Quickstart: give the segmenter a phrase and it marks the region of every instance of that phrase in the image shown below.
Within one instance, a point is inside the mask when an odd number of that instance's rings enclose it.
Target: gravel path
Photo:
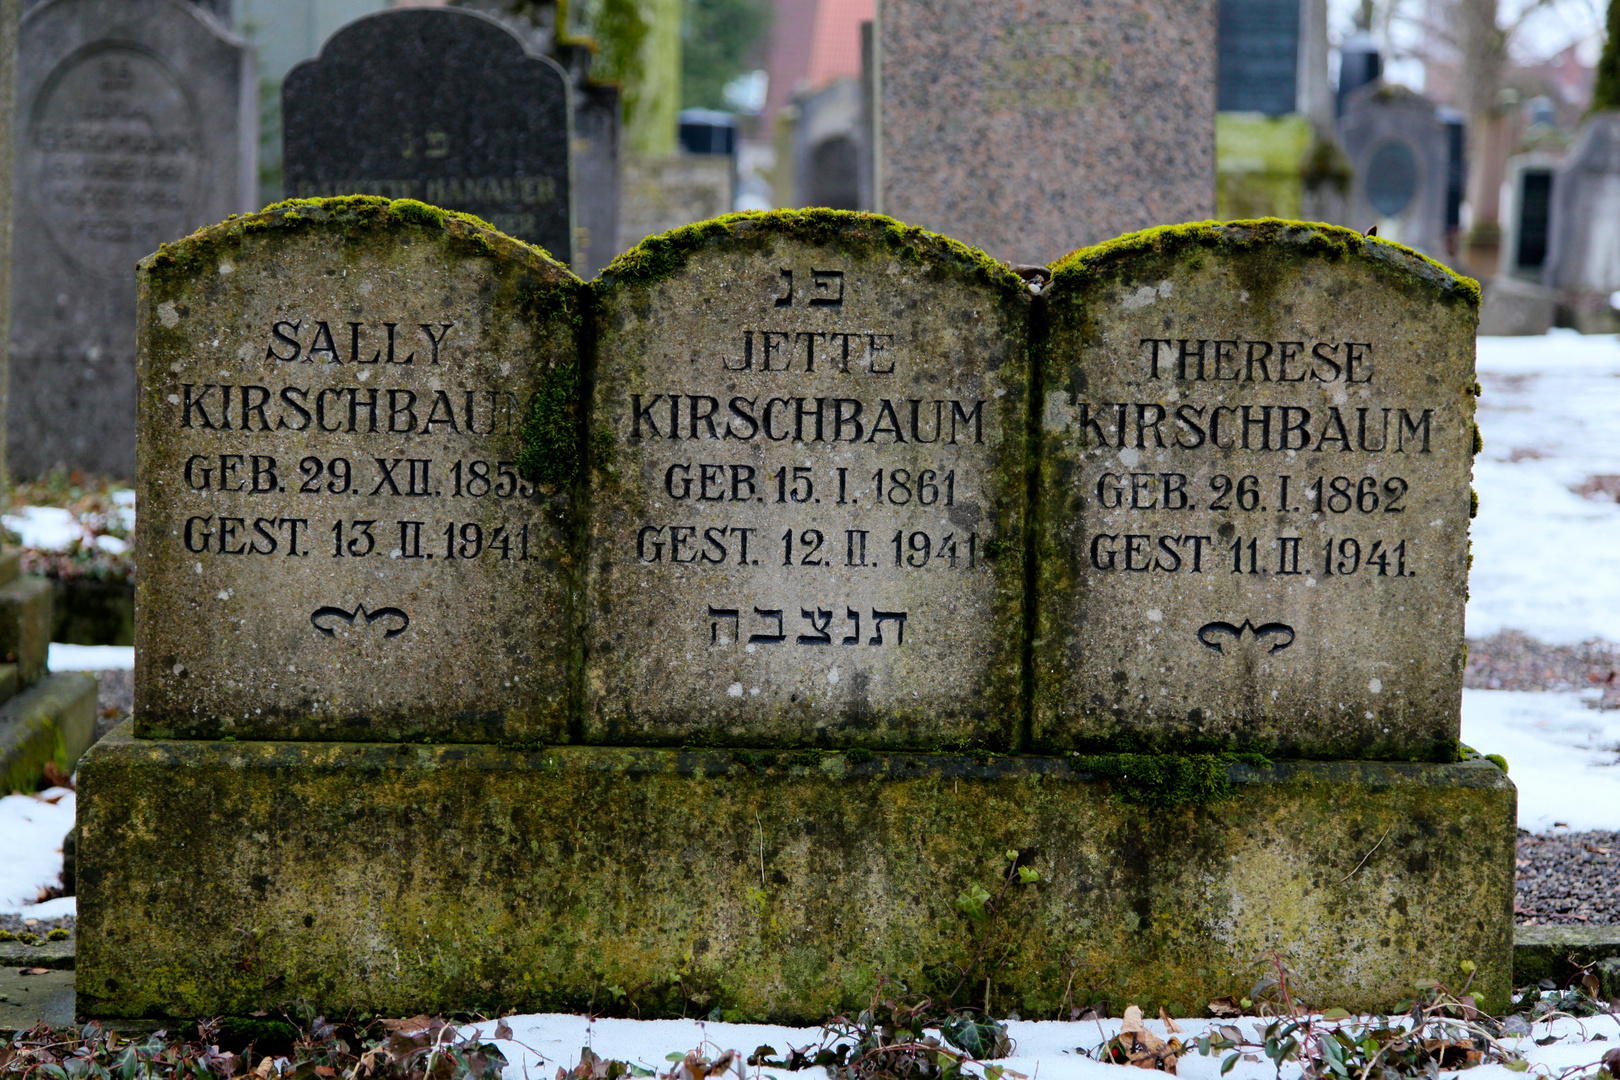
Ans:
[[[1620,832],[1595,831],[1579,833],[1558,830],[1552,834],[1533,834],[1523,831],[1519,834],[1515,921],[1520,925],[1620,925]]]

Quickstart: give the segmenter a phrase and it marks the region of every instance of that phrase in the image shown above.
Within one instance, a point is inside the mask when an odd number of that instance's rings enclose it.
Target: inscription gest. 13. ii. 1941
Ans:
[[[594,617],[594,680],[602,689],[591,718],[609,732],[639,729],[664,738],[704,730],[784,742],[809,738],[904,744],[924,730],[992,729],[993,695],[1016,685],[998,558],[1022,505],[1013,484],[1021,435],[1009,397],[1022,400],[1022,368],[1007,308],[982,286],[925,280],[917,268],[810,245],[781,243],[773,254],[704,252],[686,274],[653,292],[667,314],[657,330],[619,315],[601,355],[638,358],[631,371],[603,365],[594,407],[615,434],[618,482],[632,489],[605,501],[594,567]],[[627,288],[608,302],[613,313],[633,310]]]
[[[151,674],[140,715],[152,724],[269,732],[282,737],[389,737],[411,732],[480,740],[534,733],[532,712],[561,682],[566,644],[545,644],[556,592],[558,545],[543,493],[516,473],[522,432],[549,343],[500,299],[501,260],[467,258],[420,239],[387,258],[346,254],[339,236],[288,237],[272,228],[268,237],[218,267],[219,290],[148,291],[142,350],[141,444],[143,576],[164,597],[144,621]],[[539,260],[531,250],[486,233],[518,259]],[[288,286],[284,264],[304,266],[302,287]]]

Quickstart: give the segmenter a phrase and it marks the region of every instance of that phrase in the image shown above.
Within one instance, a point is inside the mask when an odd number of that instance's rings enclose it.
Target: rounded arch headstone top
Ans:
[[[359,194],[414,199],[476,215],[507,234],[541,247],[563,262],[570,262],[573,245],[568,75],[552,59],[532,54],[517,35],[491,16],[456,8],[385,10],[358,19],[333,34],[316,57],[292,69],[283,83],[284,190],[292,197],[314,197]]]

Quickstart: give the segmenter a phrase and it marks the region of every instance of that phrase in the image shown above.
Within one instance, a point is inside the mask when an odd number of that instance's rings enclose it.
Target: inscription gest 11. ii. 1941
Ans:
[[[286,738],[436,738],[469,741],[555,737],[562,729],[570,642],[564,629],[563,546],[549,494],[516,473],[524,421],[549,366],[574,362],[572,334],[525,311],[518,283],[567,273],[516,242],[463,221],[448,221],[444,231],[395,222],[381,206],[299,207],[251,219],[254,229],[192,279],[143,264],[140,370],[140,541],[148,604],[138,634],[138,664],[145,664],[136,723],[158,733]],[[444,234],[477,230],[481,248]]]
[[[769,256],[724,254],[660,296],[667,322],[652,333],[629,318],[612,325],[602,356],[643,355],[639,371],[602,371],[594,406],[617,438],[615,467],[629,491],[603,515],[593,567],[595,610],[592,666],[603,690],[591,718],[607,732],[634,730],[665,738],[701,731],[783,742],[808,738],[900,745],[952,731],[991,729],[992,695],[1017,683],[1003,603],[998,557],[1016,530],[1022,500],[1013,483],[1022,435],[1010,397],[1022,401],[1022,364],[1004,301],[962,283],[929,283],[918,270],[807,245],[792,245]]]

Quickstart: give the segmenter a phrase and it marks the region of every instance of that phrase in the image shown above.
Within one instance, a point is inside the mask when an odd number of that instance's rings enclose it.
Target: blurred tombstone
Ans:
[[[1555,173],[1563,155],[1535,151],[1510,158],[1506,166],[1505,197],[1500,269],[1486,287],[1481,312],[1480,334],[1489,335],[1531,335],[1545,333],[1555,322],[1557,293],[1541,284],[1548,254]]]
[[[1338,131],[1353,171],[1349,204],[1350,225],[1360,231],[1376,225],[1381,236],[1442,259],[1446,254],[1446,211],[1450,174],[1450,135],[1433,102],[1405,87],[1374,82],[1349,94]]]
[[[1543,280],[1559,294],[1560,320],[1586,333],[1614,333],[1620,326],[1612,298],[1620,286],[1620,112],[1593,113],[1585,122],[1563,165],[1554,173],[1549,244]]]
[[[681,111],[677,128],[679,151],[671,156],[626,156],[623,166],[618,250],[624,251],[636,246],[646,237],[730,212],[733,208],[736,186],[736,151],[738,143],[735,115],[715,110],[693,109]]]
[[[1217,110],[1259,113],[1277,117],[1297,110],[1301,24],[1301,0],[1222,0],[1218,14],[1218,44]]]
[[[1069,250],[1140,228],[1209,217],[1215,208],[1216,10],[1215,0],[1142,0],[1126,5],[1104,0],[1030,0],[1016,5],[967,0],[885,0],[877,31],[875,128],[877,210],[907,222],[942,233],[1015,263],[1044,263]]]
[[[796,206],[856,210],[870,210],[870,201],[861,188],[861,160],[870,138],[864,122],[861,86],[856,79],[839,79],[816,93],[801,97],[793,147]]]
[[[326,42],[318,57],[293,68],[283,83],[284,178],[289,197],[363,194],[412,199],[478,216],[512,237],[541,246],[560,261],[572,262],[574,242],[571,199],[568,75],[550,58],[532,54],[520,37],[497,20],[470,10],[421,8],[380,12],[351,22]]]
[[[20,197],[15,210],[14,263],[28,272],[13,276],[11,329],[10,462],[15,474],[34,477],[58,465],[127,478],[135,471],[135,262],[165,242],[178,239],[203,224],[249,208],[255,192],[256,93],[249,49],[199,6],[179,0],[48,0],[29,8],[21,23],[18,86],[17,178]]]

